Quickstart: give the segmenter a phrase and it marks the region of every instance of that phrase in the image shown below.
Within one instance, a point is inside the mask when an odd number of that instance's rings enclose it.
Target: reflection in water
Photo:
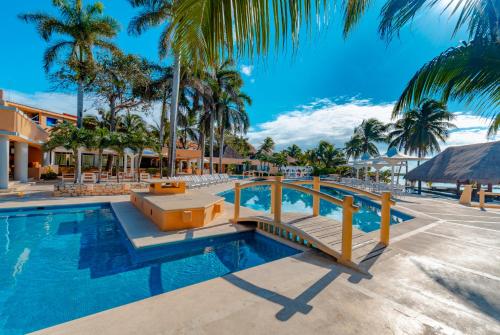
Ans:
[[[365,232],[370,232],[380,228],[380,206],[372,201],[359,197],[355,196],[355,204],[360,206],[360,210],[353,216],[353,225],[357,228]],[[260,211],[270,212],[271,197],[270,186],[258,186],[241,190],[241,205]],[[289,212],[312,213],[313,197],[300,191],[283,188],[283,212]],[[336,205],[321,199],[320,204],[320,215],[342,221],[342,207]],[[329,187],[321,187],[320,191],[341,199],[348,193]],[[391,220],[391,224],[399,223],[411,218],[399,213],[393,213]],[[234,191],[228,191],[221,194],[228,202],[234,203]],[[305,187],[311,187],[310,185]]]

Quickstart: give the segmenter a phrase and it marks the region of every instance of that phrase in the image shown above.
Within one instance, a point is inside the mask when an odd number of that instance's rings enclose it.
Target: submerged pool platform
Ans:
[[[23,334],[190,285],[299,253],[297,249],[282,244],[253,231],[229,234],[212,238],[195,239],[161,246],[137,249],[129,241],[108,204],[97,204],[4,210],[0,211],[0,249],[6,252],[0,263],[0,333],[8,335]]]

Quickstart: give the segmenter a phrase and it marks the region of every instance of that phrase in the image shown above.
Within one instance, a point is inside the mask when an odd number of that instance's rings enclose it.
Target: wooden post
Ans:
[[[240,195],[241,191],[240,187],[240,183],[235,183],[235,188],[234,207],[234,217],[233,219],[234,223],[237,223],[239,219],[240,209]]]
[[[386,246],[389,244],[390,234],[390,221],[391,215],[390,210],[390,206],[391,192],[382,192],[381,201],[381,217],[380,238],[380,242]]]
[[[313,216],[319,216],[320,208],[320,199],[317,195],[313,195]],[[313,179],[313,189],[316,191],[320,192],[320,177],[318,176],[314,176]]]
[[[482,210],[485,206],[485,192],[482,188],[479,192],[479,206]]]
[[[352,253],[352,225],[353,213],[352,209],[354,200],[353,196],[348,195],[343,198],[343,209],[342,232],[342,245],[341,256],[342,260],[347,262],[351,261]]]
[[[275,186],[274,203],[274,222],[278,224],[281,223],[282,198],[282,183],[283,177],[281,176],[276,176]]]
[[[274,213],[275,201],[275,184],[271,184],[273,185],[270,185],[270,193],[271,199],[270,212],[271,214]]]

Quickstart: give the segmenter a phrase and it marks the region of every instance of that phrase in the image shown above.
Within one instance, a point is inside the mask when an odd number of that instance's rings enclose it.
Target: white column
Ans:
[[[8,137],[0,135],[0,189],[8,189],[9,183],[9,141]]]
[[[50,165],[54,165],[55,161],[55,153],[53,149],[50,153]]]
[[[391,189],[395,188],[394,187],[394,173],[395,168],[394,164],[391,164]]]
[[[15,147],[14,154],[14,179],[23,182],[28,182],[28,144],[24,142],[15,142],[14,147]]]

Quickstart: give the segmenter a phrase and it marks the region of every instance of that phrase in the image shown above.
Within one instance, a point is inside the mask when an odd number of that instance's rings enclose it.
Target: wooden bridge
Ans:
[[[311,180],[305,180],[289,182],[283,182],[283,177],[279,176],[273,180],[259,181],[241,184],[235,183],[234,222],[257,222],[257,228],[280,237],[299,244],[318,249],[335,258],[338,262],[355,269],[362,271],[360,263],[381,254],[389,244],[390,226],[390,207],[396,203],[391,199],[391,192],[384,192],[380,195],[329,181],[322,181],[318,176]],[[321,185],[345,190],[359,194],[380,202],[381,206],[381,218],[380,241],[373,240],[363,232],[353,227],[353,216],[359,209],[354,203],[353,195],[346,195],[342,200],[320,191]],[[271,186],[271,214],[240,217],[240,208],[241,190],[258,186]],[[282,213],[282,188],[290,188],[313,196],[313,213],[309,215],[301,213]],[[324,200],[342,207],[342,223],[330,218],[320,216],[320,200]],[[303,184],[313,184],[313,189],[304,187]]]

